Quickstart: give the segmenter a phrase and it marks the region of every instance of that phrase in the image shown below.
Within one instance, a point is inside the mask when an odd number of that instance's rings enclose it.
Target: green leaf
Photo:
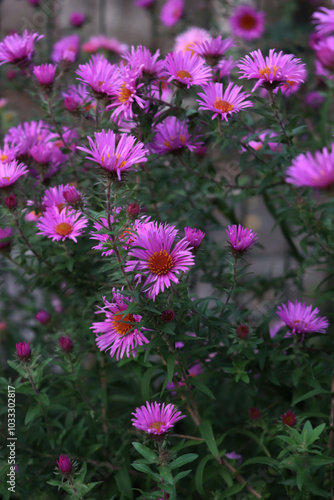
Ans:
[[[276,469],[277,470],[279,470],[279,465],[280,465],[279,461],[272,458],[261,456],[257,457],[256,457],[249,459],[248,459],[244,462],[238,467],[238,471],[244,467],[248,465],[256,464],[260,464],[267,465]]]
[[[167,360],[167,383],[171,383],[174,375],[175,361],[177,356],[177,352],[175,352],[169,354]]]
[[[128,499],[132,500],[133,496],[133,494],[131,486],[131,480],[126,466],[123,466],[121,470],[116,473],[115,477],[119,490],[123,492],[123,493]]]
[[[213,432],[211,424],[209,421],[202,421],[202,422],[199,426],[199,428],[200,432],[208,447],[210,451],[217,461],[221,464],[221,460],[219,454],[219,453]]]
[[[198,455],[193,453],[188,453],[190,454],[186,454],[179,457],[169,464],[169,468],[172,470],[176,468],[181,467],[186,464],[191,462],[197,459],[198,457]]]
[[[203,485],[203,476],[205,465],[208,464],[206,463],[212,459],[211,455],[208,455],[202,459],[199,464],[196,471],[195,480],[196,488],[199,494],[203,497],[207,496],[206,495]]]
[[[148,465],[140,463],[133,462],[132,465],[137,471],[142,472],[149,475],[151,477],[156,481],[160,481],[160,476],[152,471]]]
[[[196,377],[192,377],[191,382],[191,384],[197,388],[199,390],[208,396],[212,399],[215,400],[215,397],[211,391],[202,381],[197,379]]]
[[[188,470],[179,472],[175,477],[174,480],[174,484],[175,484],[180,480],[185,477],[190,473],[193,471],[190,469]]]
[[[154,463],[157,459],[158,458],[155,452],[154,452],[147,447],[137,442],[133,442],[132,444],[137,451],[150,463]]]
[[[319,387],[301,395],[296,394],[293,399],[292,401],[292,405],[294,406],[303,401],[307,399],[311,398],[320,394],[328,394],[331,392],[329,391],[324,389],[320,387]]]
[[[158,469],[161,477],[165,483],[172,485],[174,485],[174,479],[168,467],[159,467]]]
[[[42,414],[42,410],[40,404],[36,403],[33,403],[29,408],[26,414],[25,419],[25,425],[27,425],[34,419]]]
[[[236,484],[231,487],[226,489],[220,496],[219,498],[222,500],[225,498],[231,497],[231,495],[234,499],[234,495],[239,492],[244,488],[246,484]]]

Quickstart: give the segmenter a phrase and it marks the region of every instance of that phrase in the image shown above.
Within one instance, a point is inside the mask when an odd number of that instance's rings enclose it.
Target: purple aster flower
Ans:
[[[174,52],[178,52],[180,51],[184,52],[188,51],[193,55],[193,49],[196,43],[201,43],[211,39],[210,33],[206,30],[202,28],[194,27],[190,27],[184,32],[178,35],[175,40]]]
[[[173,116],[169,116],[155,127],[154,132],[156,134],[149,146],[152,152],[157,154],[178,153],[187,148],[191,151],[194,151],[198,145],[203,143],[196,141],[200,136],[191,136],[188,130],[188,124],[187,120],[181,121],[177,118]]]
[[[246,136],[244,139],[249,147],[250,147],[256,151],[258,151],[262,149],[265,144],[270,148],[270,150],[274,152],[281,151],[282,147],[281,143],[275,142],[270,142],[269,139],[280,136],[275,132],[270,130],[266,130],[260,133],[256,139],[250,140]],[[242,153],[248,150],[242,146]]]
[[[160,19],[163,24],[168,27],[174,26],[181,18],[183,14],[184,8],[184,0],[167,0],[165,4],[163,5],[161,10]]]
[[[140,322],[142,318],[140,315],[126,312],[129,306],[128,302],[132,303],[132,298],[124,300],[125,298],[122,294],[113,291],[113,302],[108,302],[104,296],[103,299],[105,306],[95,313],[98,314],[105,314],[106,318],[103,322],[95,322],[91,328],[97,336],[96,341],[98,348],[102,351],[110,349],[110,357],[116,356],[116,359],[123,358],[125,354],[128,358],[132,355],[135,356],[137,346],[141,346],[150,342],[142,332],[140,328],[136,328],[136,323]]]
[[[41,142],[31,147],[30,152],[31,157],[33,158],[35,162],[41,166],[48,166],[53,157],[55,150],[54,143],[47,143]]]
[[[228,459],[232,460],[236,460],[238,466],[242,463],[243,459],[243,456],[234,451],[230,452],[225,454],[225,455]]]
[[[73,344],[72,340],[68,337],[63,336],[58,339],[59,341],[60,346],[63,352],[68,353],[66,352],[71,352],[73,349]]]
[[[228,226],[226,230],[229,239],[229,243],[231,246],[232,252],[237,255],[243,253],[255,243],[258,238],[256,233],[249,229],[242,227],[239,223],[238,227],[237,225]]]
[[[133,110],[134,103],[143,109],[145,107],[145,103],[137,91],[145,84],[137,82],[140,75],[140,70],[131,68],[127,64],[126,66],[122,64],[119,68],[119,80],[117,80],[117,85],[113,85],[113,88],[111,92],[113,103],[106,107],[106,110],[111,110],[114,108],[112,115],[114,119],[120,118],[131,119],[136,116]]]
[[[186,417],[172,404],[158,403],[156,402],[152,403],[146,402],[146,406],[142,405],[140,408],[136,408],[134,413],[131,414],[135,416],[132,420],[132,425],[138,429],[147,432],[148,434],[161,435],[166,433],[174,426],[177,421]]]
[[[76,113],[80,112],[82,108],[87,111],[93,107],[92,98],[88,91],[87,86],[83,84],[79,84],[78,86],[74,85],[69,85],[66,91],[61,92],[64,99],[64,105],[67,110],[72,113]]]
[[[232,56],[228,57],[228,58],[220,60],[217,65],[216,68],[219,72],[219,78],[222,79],[227,76],[230,82],[230,77],[232,69],[237,65],[237,63],[233,58]]]
[[[291,331],[292,334],[301,334],[303,339],[305,334],[310,333],[326,333],[326,328],[330,325],[326,317],[316,317],[320,310],[317,308],[312,309],[312,305],[306,307],[305,303],[301,304],[296,300],[294,304],[288,301],[288,305],[282,304],[278,307],[278,311],[276,313],[288,327]]]
[[[24,361],[28,361],[30,359],[31,355],[31,350],[28,342],[24,341],[26,342],[20,342],[16,344],[16,353],[20,360]]]
[[[287,169],[285,181],[299,187],[308,186],[306,187],[321,188],[326,188],[334,183],[334,144],[332,144],[330,152],[325,146],[322,151],[316,151],[313,156],[309,151],[305,154],[301,154],[292,160],[292,165]]]
[[[2,149],[0,147],[0,162],[5,163],[11,162],[13,160],[18,156],[18,149],[16,145],[10,144],[6,141]]]
[[[42,309],[36,313],[35,318],[37,321],[44,325],[48,324],[51,318],[51,316],[48,312],[43,309]]]
[[[334,31],[334,10],[323,7],[322,6],[319,10],[313,13],[313,22],[316,26],[316,30],[319,35],[324,36],[328,35]]]
[[[282,422],[286,425],[290,427],[292,427],[296,422],[295,412],[288,410],[283,414],[281,416]]]
[[[161,292],[170,287],[172,283],[178,283],[179,281],[176,275],[188,271],[189,267],[194,265],[194,257],[188,242],[184,237],[172,248],[178,233],[174,226],[170,226],[156,223],[138,225],[136,234],[133,234],[133,241],[128,256],[129,258],[124,269],[128,272],[135,271],[139,273],[134,277],[139,283],[143,277],[144,281],[142,291],[148,294],[148,297],[154,301],[156,296]]]
[[[53,49],[51,56],[51,61],[58,63],[64,61],[72,63],[76,60],[79,52],[80,42],[80,38],[77,34],[73,34],[64,37],[54,44]]]
[[[4,248],[9,247],[11,243],[12,231],[13,230],[9,227],[2,229],[0,226],[0,250]]]
[[[65,188],[70,187],[69,185],[64,186],[63,184],[46,189],[42,200],[42,204],[45,208],[47,210],[51,208],[56,207],[60,213],[63,210],[66,204],[66,201],[63,193]]]
[[[6,63],[11,63],[23,68],[28,66],[31,60],[34,55],[34,44],[45,36],[37,33],[31,33],[25,30],[21,36],[16,33],[12,35],[7,36],[0,44],[0,66]]]
[[[19,164],[17,160],[13,160],[7,163],[0,162],[0,188],[7,188],[12,185],[22,176],[27,174],[28,170],[27,166],[20,162]]]
[[[329,36],[320,40],[315,47],[315,54],[317,58],[323,67],[324,68],[332,73],[334,69],[334,36]]]
[[[206,65],[202,58],[188,51],[184,53],[180,51],[176,53],[169,53],[165,60],[165,72],[164,76],[166,76],[168,82],[172,81],[177,84],[177,82],[183,86],[185,86],[189,89],[192,85],[202,85],[208,82],[209,79],[212,78],[212,69]]]
[[[107,132],[103,131],[95,133],[95,141],[90,137],[88,137],[90,148],[82,147],[76,148],[90,154],[86,158],[97,163],[106,172],[115,176],[117,175],[118,180],[121,180],[121,172],[130,170],[134,170],[133,166],[137,163],[146,162],[147,160],[146,156],[148,152],[144,147],[143,143],[137,141],[133,136],[124,134],[119,136],[109,129]],[[120,137],[119,142],[116,141]]]
[[[188,241],[190,246],[194,248],[193,249],[195,252],[200,246],[204,237],[205,237],[205,233],[198,229],[185,227],[184,230],[186,240]]]
[[[70,14],[70,19],[69,17],[70,22],[73,27],[78,27],[82,26],[86,19],[86,16],[81,12],[75,11]]]
[[[248,41],[253,39],[260,38],[264,32],[265,26],[265,14],[261,11],[257,11],[252,7],[248,5],[241,5],[234,9],[230,18],[230,22],[232,30],[234,36],[242,38]]]
[[[111,94],[116,87],[118,87],[119,81],[119,71],[117,66],[112,64],[102,55],[97,54],[91,57],[90,61],[87,63],[79,66],[76,72],[83,84],[90,88],[93,92],[96,98],[102,98]]]
[[[159,49],[152,55],[150,51],[145,47],[140,45],[136,47],[131,46],[131,50],[126,52],[122,57],[128,62],[132,69],[136,70],[139,77],[147,77],[151,80],[154,79],[158,79],[162,76],[164,64],[162,60],[158,60],[160,53]]]
[[[12,147],[17,147],[17,156],[30,156],[30,151],[33,146],[46,138],[50,137],[50,131],[48,125],[41,120],[37,122],[35,121],[21,123],[16,127],[11,127],[5,136],[5,142],[10,143]]]
[[[231,38],[222,39],[219,35],[217,38],[212,38],[209,40],[204,41],[200,43],[196,43],[193,48],[193,51],[198,55],[205,59],[207,63],[211,66],[215,65],[222,56],[229,50],[236,45],[235,41]]]
[[[142,8],[147,8],[151,6],[152,6],[155,1],[156,0],[135,0],[135,5]]]
[[[273,339],[285,324],[282,320],[277,318],[270,323],[269,328],[269,334],[271,339]]]
[[[128,48],[127,44],[121,42],[115,38],[109,38],[104,35],[92,36],[87,42],[85,42],[82,46],[83,51],[90,54],[95,53],[99,50],[102,49],[112,54],[121,55],[125,53]]]
[[[250,95],[245,92],[241,92],[242,86],[237,86],[230,82],[224,91],[223,83],[210,83],[203,87],[203,93],[198,93],[198,95],[203,101],[197,100],[200,103],[199,110],[207,110],[213,112],[212,120],[213,119],[218,116],[227,121],[229,116],[245,108],[254,106],[252,102],[248,100],[244,100]]]
[[[71,460],[65,455],[63,455],[61,454],[56,462],[57,465],[61,473],[65,476],[69,477],[72,473],[73,466]]]
[[[325,97],[320,92],[316,91],[312,91],[305,96],[305,103],[309,106],[316,109],[320,107],[323,102],[325,101]],[[1,160],[1,155],[0,158]]]
[[[36,234],[38,235],[42,235],[52,239],[52,241],[65,241],[66,239],[70,239],[77,243],[77,236],[82,235],[83,230],[88,224],[88,220],[79,213],[67,210],[62,210],[60,213],[57,207],[51,207],[38,219],[37,228],[41,231]]]
[[[294,83],[304,82],[303,77],[305,66],[301,61],[292,54],[285,54],[281,51],[277,54],[274,49],[270,49],[269,56],[263,57],[261,50],[254,51],[252,52],[239,62],[238,67],[243,75],[238,78],[259,79],[251,91],[253,91],[261,85],[265,87],[268,90],[272,90],[283,83],[290,82],[296,82]]]
[[[43,65],[36,66],[34,67],[33,72],[39,83],[42,87],[52,87],[57,66],[52,64],[41,64]]]

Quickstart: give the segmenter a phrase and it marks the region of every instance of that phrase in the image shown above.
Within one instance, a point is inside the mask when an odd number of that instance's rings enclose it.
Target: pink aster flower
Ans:
[[[144,147],[143,143],[137,141],[133,136],[124,134],[119,136],[109,129],[107,132],[103,131],[95,133],[95,141],[90,137],[88,137],[90,148],[82,147],[76,148],[90,154],[86,158],[99,164],[100,167],[109,174],[117,175],[117,179],[121,180],[121,172],[130,170],[134,170],[133,166],[137,163],[146,162],[147,160],[146,156],[148,152]]]
[[[98,348],[102,351],[110,349],[110,357],[116,356],[116,359],[123,358],[125,354],[129,359],[131,355],[135,356],[137,347],[149,343],[149,341],[142,332],[140,328],[136,328],[136,324],[141,322],[142,316],[126,312],[133,298],[127,299],[120,293],[113,291],[113,302],[108,302],[104,296],[103,299],[105,306],[95,313],[98,314],[105,314],[106,318],[103,322],[95,322],[91,328],[97,336],[96,341]]]
[[[78,113],[83,109],[87,111],[93,107],[92,96],[88,93],[87,86],[83,84],[79,84],[78,86],[74,85],[69,85],[66,91],[61,92],[64,99],[64,105],[67,110],[72,113]]]
[[[26,362],[30,359],[31,355],[31,351],[30,346],[28,342],[24,341],[25,342],[20,342],[16,344],[16,353],[19,359]]]
[[[0,44],[0,66],[6,63],[14,64],[20,67],[25,67],[29,65],[31,60],[34,55],[34,44],[45,36],[37,33],[31,33],[25,30],[21,36],[16,33],[12,35],[7,36]]]
[[[92,37],[86,42],[81,46],[83,51],[90,54],[95,53],[99,50],[104,50],[112,54],[120,55],[124,54],[127,49],[128,49],[128,45],[117,40],[119,39],[106,37],[105,35],[98,35]]]
[[[260,38],[264,32],[265,26],[265,14],[261,11],[257,11],[252,7],[248,5],[241,5],[234,9],[230,18],[230,22],[232,30],[234,36],[242,38],[248,41],[253,39]]]
[[[320,40],[317,44],[315,48],[315,54],[317,58],[323,67],[333,73],[334,67],[334,36],[329,36]]]
[[[16,158],[18,154],[18,149],[15,145],[9,144],[6,141],[2,148],[0,148],[0,162],[6,163],[10,162]]]
[[[51,56],[52,61],[58,63],[62,61],[66,61],[71,63],[74,62],[77,57],[79,52],[80,42],[80,38],[77,34],[73,34],[64,37],[54,44],[53,49]]]
[[[93,92],[95,97],[102,98],[112,93],[114,87],[118,85],[119,81],[119,74],[118,67],[109,63],[109,61],[102,55],[93,55],[88,63],[79,66],[76,72],[83,84],[90,88]]]
[[[320,189],[329,187],[330,185],[334,183],[334,144],[332,144],[330,152],[325,146],[322,151],[316,151],[313,156],[310,152],[298,155],[292,162],[292,165],[287,169],[285,181],[299,187],[307,186]]]
[[[51,208],[56,207],[60,213],[64,209],[66,202],[63,192],[66,187],[69,187],[69,185],[64,186],[63,184],[57,186],[48,188],[45,192],[42,200],[42,204],[45,208],[47,210]]]
[[[283,83],[290,82],[298,83],[303,82],[303,75],[305,70],[305,66],[301,61],[292,54],[283,54],[282,51],[277,54],[274,49],[270,49],[269,55],[264,58],[260,50],[254,51],[252,52],[239,62],[238,67],[243,75],[238,78],[259,79],[251,91],[253,91],[261,85],[265,87],[268,90],[272,90]]]
[[[11,127],[5,136],[5,142],[10,143],[10,145],[17,148],[17,155],[30,156],[30,151],[32,147],[36,144],[40,142],[46,137],[50,135],[50,131],[47,124],[41,120],[37,122],[35,121],[21,123],[16,127]]]
[[[219,78],[222,79],[227,76],[230,82],[231,70],[237,65],[237,63],[233,58],[231,55],[230,57],[220,60],[217,65],[216,68],[219,72]]]
[[[77,236],[82,235],[84,229],[88,224],[88,220],[79,213],[76,213],[72,211],[62,210],[60,213],[57,207],[51,207],[37,220],[37,228],[41,231],[36,234],[38,235],[42,235],[52,239],[52,241],[65,241],[66,239],[70,239],[77,243]]]
[[[184,237],[172,248],[178,233],[174,226],[153,223],[141,225],[137,227],[137,233],[133,235],[133,241],[129,252],[125,270],[128,272],[135,271],[139,273],[134,277],[139,283],[143,277],[144,281],[142,291],[148,294],[148,297],[154,301],[156,296],[161,292],[170,287],[172,283],[178,283],[179,281],[176,275],[188,271],[190,266],[194,265],[194,257],[188,242]]]
[[[45,166],[49,165],[50,162],[53,157],[54,151],[54,144],[50,142],[51,143],[47,143],[41,142],[39,143],[34,145],[30,150],[30,154],[34,161],[41,166]]]
[[[288,327],[291,331],[292,334],[301,334],[303,339],[305,334],[310,333],[326,333],[326,328],[330,325],[326,317],[316,317],[320,310],[317,308],[312,309],[312,305],[306,307],[305,303],[301,304],[296,300],[294,304],[288,301],[288,305],[282,304],[278,307],[278,311],[276,313]]]
[[[290,427],[292,427],[296,422],[295,412],[288,410],[283,414],[281,416],[282,422],[286,425]]]
[[[160,53],[159,49],[152,55],[150,51],[145,47],[140,45],[136,47],[131,46],[131,50],[126,52],[123,57],[129,64],[131,68],[137,71],[138,77],[147,77],[151,80],[154,79],[158,79],[162,76],[164,64],[162,60],[158,60]]]
[[[228,228],[226,231],[229,239],[229,243],[231,246],[232,251],[236,254],[241,254],[244,252],[254,244],[258,238],[256,233],[249,229],[242,227],[239,223],[238,227],[237,225],[228,226]]]
[[[208,82],[209,79],[212,78],[212,70],[204,62],[202,58],[188,51],[184,53],[180,51],[176,53],[169,53],[165,60],[165,75],[168,81],[178,82],[189,89],[192,85],[202,85]]]
[[[235,85],[230,81],[224,92],[223,84],[219,83],[210,83],[203,87],[203,93],[198,93],[198,95],[203,101],[197,100],[200,103],[199,110],[207,110],[213,112],[212,120],[213,119],[218,116],[227,121],[229,116],[245,108],[254,106],[252,102],[245,99],[250,96],[245,92],[241,92],[243,87]]]
[[[12,231],[13,230],[9,227],[2,229],[0,226],[0,250],[4,248],[9,247],[11,243]]]
[[[198,249],[200,246],[204,237],[205,237],[205,233],[198,229],[185,227],[184,230],[186,240],[188,241],[190,246],[193,247],[194,251]]]
[[[113,110],[112,117],[115,119],[119,118],[130,119],[137,115],[132,111],[134,103],[143,109],[145,107],[145,103],[137,91],[145,84],[137,82],[140,75],[139,69],[134,69],[126,65],[120,65],[119,70],[119,77],[111,92],[113,103],[106,107],[106,110]]]
[[[163,5],[161,10],[160,19],[163,24],[168,27],[174,26],[181,18],[183,14],[184,8],[184,0],[167,0],[165,4]]]
[[[73,27],[78,27],[82,26],[86,19],[86,16],[81,12],[75,11],[70,14],[70,19],[69,17],[70,22]]]
[[[174,52],[184,51],[190,51],[191,55],[193,53],[193,49],[196,43],[201,43],[207,41],[211,39],[210,33],[206,30],[201,28],[195,27],[190,27],[184,32],[177,36],[175,40]]]
[[[186,417],[172,404],[158,403],[156,402],[152,403],[146,402],[146,406],[142,405],[140,408],[136,408],[134,413],[131,414],[135,416],[132,420],[132,425],[138,429],[147,432],[148,434],[161,435],[166,433],[174,426],[176,422]]]
[[[17,160],[13,160],[10,162],[5,163],[0,161],[0,188],[6,188],[13,185],[20,177],[27,174],[28,170],[27,166],[20,162],[19,164]]]
[[[200,136],[191,136],[188,130],[188,125],[187,121],[181,121],[177,118],[173,116],[169,116],[155,127],[154,131],[156,134],[153,140],[149,145],[152,152],[158,154],[177,153],[181,152],[184,148],[188,148],[190,151],[194,151],[198,145],[203,143],[196,141]]]
[[[72,340],[68,337],[63,336],[58,339],[59,341],[60,346],[63,352],[67,353],[72,351],[73,349],[73,344]]]
[[[322,36],[326,36],[334,31],[334,10],[323,7],[322,6],[319,10],[313,13],[313,22],[316,26],[316,31]]]
[[[211,65],[215,65],[222,56],[229,50],[236,45],[235,41],[231,38],[222,39],[219,35],[217,38],[212,38],[208,40],[198,43],[194,44],[193,50],[196,54],[200,56],[206,60],[207,64]]]
[[[52,86],[53,82],[54,82],[54,78],[57,67],[56,65],[50,64],[41,64],[43,65],[36,66],[34,67],[33,72],[38,81],[41,86],[48,86],[46,87]]]

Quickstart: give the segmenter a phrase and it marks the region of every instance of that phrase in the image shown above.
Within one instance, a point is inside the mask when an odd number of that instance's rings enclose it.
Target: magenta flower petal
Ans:
[[[322,151],[316,151],[313,156],[310,152],[298,155],[292,162],[292,165],[287,169],[285,181],[299,187],[310,187],[323,189],[328,187],[334,183],[334,144],[332,144],[332,148],[330,152],[325,146]]]
[[[0,44],[0,66],[6,63],[9,63],[24,67],[28,66],[31,60],[34,55],[34,44],[45,36],[37,33],[31,33],[25,30],[21,36],[16,33],[12,35],[7,36]]]
[[[132,414],[134,417],[132,420],[132,425],[138,429],[146,432],[149,434],[159,435],[167,433],[175,424],[178,421],[186,417],[172,404],[158,403],[156,402],[152,403],[146,402],[146,406],[144,405],[136,409]]]
[[[227,121],[228,121],[228,117],[237,112],[248,107],[252,107],[253,103],[246,98],[250,96],[246,92],[242,92],[242,86],[237,86],[230,82],[224,91],[223,83],[210,83],[203,87],[203,92],[197,94],[203,100],[196,100],[200,103],[199,110],[207,110],[213,112],[212,120],[213,119],[218,116]]]
[[[75,211],[63,210],[60,213],[57,207],[53,206],[45,211],[43,215],[38,219],[37,228],[41,231],[36,234],[46,236],[54,241],[63,241],[67,239],[71,239],[77,243],[77,236],[82,235],[84,229],[88,224],[88,220],[79,213],[73,212]]]
[[[307,333],[326,333],[326,328],[330,325],[326,317],[318,317],[319,309],[315,307],[312,311],[312,305],[306,307],[305,303],[301,304],[296,300],[294,304],[289,301],[287,306],[284,304],[278,307],[277,314],[281,319],[286,324],[293,334],[302,334],[303,336]]]
[[[243,253],[255,243],[258,238],[256,233],[249,229],[245,228],[240,225],[234,225],[232,226],[228,226],[228,229],[226,230],[232,250],[238,253]]]
[[[7,163],[0,162],[0,188],[6,188],[13,185],[20,177],[25,175],[29,172],[27,166],[20,162],[19,164],[17,160],[13,160]]]
[[[208,82],[208,80],[212,78],[212,69],[206,65],[202,58],[189,51],[184,51],[186,52],[169,53],[165,60],[165,71],[164,75],[168,81],[178,82],[184,85],[189,89],[192,85],[203,85]]]

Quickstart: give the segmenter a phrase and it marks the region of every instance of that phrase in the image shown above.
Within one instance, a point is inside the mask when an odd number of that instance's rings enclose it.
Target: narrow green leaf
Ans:
[[[203,477],[204,469],[208,461],[212,459],[211,455],[208,455],[202,459],[199,464],[196,471],[195,480],[196,488],[199,494],[203,497],[207,496],[206,495],[203,485]]]
[[[219,463],[220,464],[221,464],[221,460],[219,454],[219,453],[213,432],[210,421],[202,421],[202,422],[199,427],[200,432],[208,447],[212,454]]]
[[[172,470],[176,468],[181,467],[186,464],[191,462],[197,459],[198,457],[198,455],[193,453],[188,453],[190,454],[186,454],[179,457],[169,464],[169,468]]]
[[[41,415],[42,412],[41,407],[38,403],[33,403],[29,408],[26,414],[25,419],[25,425],[28,425],[32,420]]]
[[[149,463],[153,463],[156,461],[157,457],[156,453],[151,450],[147,447],[137,442],[133,442],[132,444],[138,453],[140,453]]]
[[[171,383],[174,375],[175,361],[176,361],[177,353],[175,352],[169,354],[167,360],[167,383]]]

